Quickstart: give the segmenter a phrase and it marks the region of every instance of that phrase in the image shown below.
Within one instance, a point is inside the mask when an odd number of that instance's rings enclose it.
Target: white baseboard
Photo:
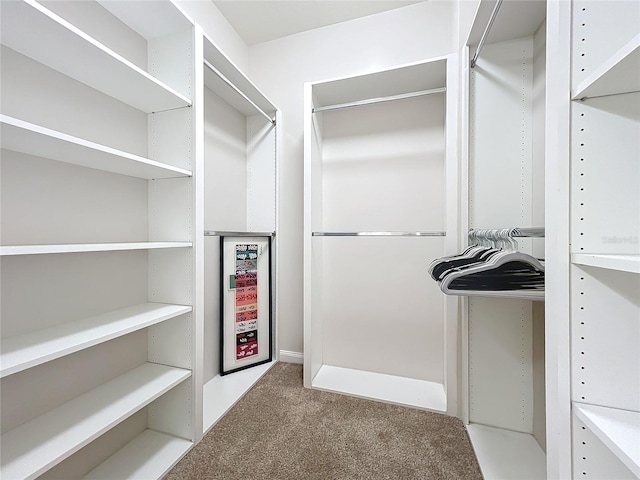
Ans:
[[[280,350],[279,355],[279,361],[287,363],[303,364],[304,357],[303,353],[283,350]]]

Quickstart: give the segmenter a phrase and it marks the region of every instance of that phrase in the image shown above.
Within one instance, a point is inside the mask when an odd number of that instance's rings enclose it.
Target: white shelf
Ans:
[[[640,477],[640,412],[636,412],[592,405],[574,403],[573,407],[577,417],[638,477]]]
[[[635,273],[640,273],[640,255],[609,255],[587,254],[572,254],[572,261],[574,264],[588,266],[603,268],[620,271]]]
[[[1,439],[3,448],[0,473],[1,478],[12,478],[29,479],[37,477],[101,435],[117,424],[144,407],[192,375],[190,371],[156,364],[147,363],[45,414],[2,435]]]
[[[191,176],[192,172],[98,144],[24,121],[0,114],[1,138],[2,148],[90,168],[146,179],[153,179]]]
[[[255,85],[251,81],[216,45],[205,33],[204,38],[204,58],[220,72],[228,80],[252,102],[259,108],[274,118],[277,110],[277,109]],[[244,98],[221,80],[216,74],[215,74],[205,67],[204,71],[205,77],[205,85],[222,97],[229,103],[245,115],[254,115],[258,113],[256,109]]]
[[[275,365],[276,361],[263,364],[228,375],[223,376],[217,375],[203,386],[203,432],[205,433],[217,423],[247,392],[251,387]]]
[[[534,301],[545,301],[545,292],[540,290],[522,290],[502,291],[478,290],[480,291],[470,290],[449,290],[445,292],[449,295],[472,297],[479,297],[496,298],[525,300]]]
[[[156,303],[146,303],[128,307],[104,314],[75,321],[27,334],[7,338],[2,340],[0,351],[0,377],[4,377],[98,344],[192,311],[192,306],[160,304]]]
[[[635,92],[640,91],[640,33],[619,50],[576,87],[572,97],[574,100],[586,97],[595,97],[613,94]]]
[[[541,480],[546,479],[546,456],[532,435],[476,424],[469,424],[467,428],[468,433],[485,480]]]
[[[194,444],[190,441],[150,430],[145,431],[85,476],[85,480],[141,479],[158,479],[163,477],[189,450]]]
[[[383,70],[368,74],[321,81],[313,84],[313,108],[319,108],[331,105],[356,102],[364,100],[380,98],[445,87],[447,83],[446,76],[446,58],[443,57],[425,62],[420,62]]]
[[[322,390],[350,395],[357,397],[377,400],[383,402],[420,408],[441,412],[446,412],[446,394],[442,384],[421,380],[358,370],[325,365],[320,368],[312,382],[312,387]]]
[[[189,106],[192,102],[184,96],[94,39],[79,29],[33,0],[2,2],[2,14],[1,37],[2,44],[93,88],[147,113]]]
[[[501,4],[497,20],[491,27],[485,43],[487,45],[502,42],[534,35],[546,17],[546,2],[531,1],[523,2],[514,2],[508,1]],[[480,40],[488,24],[496,1],[480,1],[478,5],[472,27],[466,43],[473,48],[470,52],[470,59],[474,55]]]
[[[134,243],[107,243],[85,244],[63,244],[41,245],[5,246],[0,246],[0,256],[32,255],[41,254],[72,253],[100,252],[109,251],[142,250],[159,249],[192,247],[192,242],[136,242]]]

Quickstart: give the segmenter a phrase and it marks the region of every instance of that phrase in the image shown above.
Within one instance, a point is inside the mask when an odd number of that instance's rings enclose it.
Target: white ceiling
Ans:
[[[417,3],[423,0],[212,0],[221,12],[247,45],[252,45],[308,30],[346,21]]]

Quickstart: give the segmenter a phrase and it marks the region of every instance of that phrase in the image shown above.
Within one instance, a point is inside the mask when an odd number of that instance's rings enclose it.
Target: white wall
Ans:
[[[203,29],[205,33],[214,44],[223,51],[228,58],[242,71],[247,75],[249,63],[248,53],[248,47],[211,0],[174,0],[191,19],[198,23]]]
[[[457,7],[455,2],[434,0],[298,34],[249,47],[249,77],[282,111],[282,120],[278,126],[282,131],[282,150],[279,168],[279,208],[280,222],[278,234],[280,253],[277,267],[280,278],[279,291],[279,346],[282,351],[303,352],[303,86],[305,82],[366,73],[380,69],[443,55],[457,51]]]

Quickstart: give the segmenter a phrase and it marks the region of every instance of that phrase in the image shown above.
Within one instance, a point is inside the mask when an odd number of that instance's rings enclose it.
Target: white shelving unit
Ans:
[[[458,250],[457,195],[458,156],[456,146],[457,98],[457,57],[453,55],[381,71],[305,84],[305,148],[304,383],[307,387],[451,414],[457,411],[456,345],[457,331],[457,300],[443,297],[421,264]]]
[[[564,440],[572,443],[573,478],[640,478],[640,317],[640,192],[640,163],[637,158],[640,146],[640,10],[636,2],[591,2],[576,0],[571,3],[572,22],[570,43],[571,59],[571,170],[570,201],[572,214],[570,296],[571,320],[571,401],[573,436]]]
[[[203,58],[196,41],[199,30],[173,2],[43,2],[23,0],[1,3],[2,85],[0,110],[2,187],[2,236],[0,240],[0,265],[2,277],[1,392],[2,398],[0,474],[3,478],[160,478],[202,437],[199,351],[195,340],[202,320],[202,238],[194,232],[203,230],[201,134],[197,131],[199,110],[196,58]]]
[[[25,0],[21,2],[10,2],[4,8],[5,14],[15,20],[3,24],[2,40],[4,45],[25,55],[40,63],[92,87],[146,113],[188,106],[192,103],[188,98],[114,51],[74,25],[34,0]],[[33,32],[38,34],[38,42],[33,42]],[[68,56],[60,55],[61,51],[67,52]]]
[[[192,306],[186,306],[146,303],[125,308],[115,311],[26,334],[8,338],[2,340],[0,358],[0,377],[4,377],[109,340],[150,326],[192,311]]]
[[[226,56],[205,34],[204,41],[204,171],[206,186],[204,198],[205,210],[205,289],[210,292],[205,301],[203,375],[203,431],[207,432],[277,361],[277,309],[275,293],[277,289],[277,208],[278,121],[279,113],[276,107]],[[220,236],[232,236],[233,232],[272,234],[270,258],[271,263],[272,307],[271,314],[273,329],[271,361],[230,375],[221,376],[220,319]]]
[[[559,374],[549,379],[555,386],[557,396],[547,403],[554,431],[550,446],[557,454],[550,466],[556,478],[601,478],[634,479],[640,478],[640,328],[640,214],[640,163],[637,158],[640,147],[640,84],[639,80],[640,12],[636,1],[612,2],[575,0],[554,6],[550,11],[554,31],[552,50],[556,65],[565,68],[551,92],[558,103],[551,114],[559,121],[549,129],[560,133],[551,146],[549,164],[553,175],[548,194],[559,216],[549,248],[556,258],[554,300],[548,307],[547,315],[553,328],[549,340],[554,352],[551,359]],[[565,228],[564,214],[571,225]]]
[[[190,371],[150,363],[139,367],[33,420],[2,435],[3,451],[2,465],[3,475],[9,478],[35,478],[105,432],[114,425],[125,419],[189,377]]]
[[[545,181],[544,158],[545,141],[546,43],[546,1],[502,2],[493,21],[489,22],[497,1],[480,1],[467,41],[468,57],[463,73],[466,97],[463,148],[468,157],[468,166],[464,167],[462,192],[468,191],[462,217],[467,221],[462,230],[499,228],[538,227],[545,224],[544,207]],[[488,479],[546,479],[544,307],[545,292],[525,291],[507,292],[473,291],[463,300],[462,369],[463,407],[461,411],[484,477]],[[519,250],[539,258],[545,258],[544,239],[517,239]],[[487,28],[488,33],[479,51],[479,44]],[[478,52],[474,69],[469,63]]]

